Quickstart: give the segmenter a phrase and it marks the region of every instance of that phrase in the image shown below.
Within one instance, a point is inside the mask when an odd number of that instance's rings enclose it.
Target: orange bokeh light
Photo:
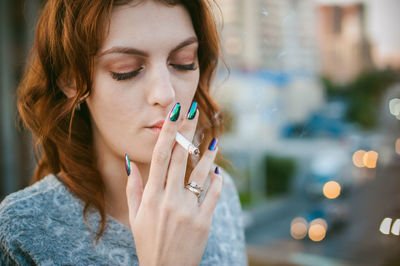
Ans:
[[[341,187],[339,183],[335,181],[328,181],[323,187],[323,193],[326,198],[330,199],[334,199],[338,197],[340,195],[341,191]]]
[[[376,166],[379,155],[377,152],[373,151],[368,151],[368,152],[364,154],[363,158],[363,162],[366,167],[369,168],[376,168]]]
[[[308,235],[311,240],[317,242],[321,241],[325,238],[327,229],[328,226],[326,221],[325,220],[321,218],[317,218],[310,222],[310,226],[308,231]]]
[[[309,238],[313,241],[317,242],[321,241],[325,238],[326,234],[326,230],[323,225],[319,224],[314,224],[310,226],[308,233]]]
[[[364,150],[359,150],[355,152],[352,157],[353,163],[355,166],[361,168],[365,166],[364,161],[363,163],[363,158],[366,153],[366,151]]]

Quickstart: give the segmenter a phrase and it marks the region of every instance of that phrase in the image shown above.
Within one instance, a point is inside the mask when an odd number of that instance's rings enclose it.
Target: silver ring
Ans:
[[[194,193],[198,199],[199,201],[200,199],[201,191],[188,185],[186,185],[185,188]]]
[[[196,189],[200,190],[201,193],[203,191],[203,188],[200,186],[194,181],[190,181],[188,184],[188,186],[189,186]]]

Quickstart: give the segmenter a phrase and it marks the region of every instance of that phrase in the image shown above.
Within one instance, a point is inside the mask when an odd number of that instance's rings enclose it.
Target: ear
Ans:
[[[75,81],[70,74],[66,72],[68,71],[64,71],[59,77],[56,82],[58,86],[68,98],[72,98],[76,96],[77,91],[76,90],[76,83]]]

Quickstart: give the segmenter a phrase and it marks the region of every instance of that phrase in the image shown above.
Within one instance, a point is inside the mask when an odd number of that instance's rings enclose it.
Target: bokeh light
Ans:
[[[330,181],[326,183],[325,184],[323,187],[323,193],[326,198],[330,199],[334,199],[338,197],[340,195],[341,191],[341,187],[339,183],[335,181]]]
[[[376,168],[377,161],[379,156],[377,152],[373,151],[368,151],[368,152],[364,154],[363,158],[363,162],[366,167],[369,168]]]
[[[328,227],[328,225],[325,219],[321,218],[316,218],[318,219],[315,219],[310,222],[310,226],[315,224],[319,224],[323,226],[325,229],[326,231]]]
[[[366,153],[366,151],[364,150],[359,150],[355,152],[352,157],[353,163],[355,166],[361,168],[365,166],[363,160],[363,158]]]
[[[396,98],[390,100],[389,105],[390,113],[395,116],[396,116],[396,117],[400,115],[400,99]]]
[[[379,229],[381,233],[386,235],[389,234],[392,221],[392,218],[389,218],[387,217],[383,219],[380,225],[380,228]]]
[[[391,231],[392,234],[395,235],[399,236],[400,234],[400,219],[396,219],[392,226]]]
[[[293,219],[291,223],[291,228],[290,230],[291,236],[295,239],[299,240],[304,238],[307,234],[307,222],[304,218],[300,217],[296,217],[298,218]]]
[[[317,242],[321,241],[325,238],[327,229],[327,222],[323,219],[321,217],[310,222],[310,226],[308,231],[308,235],[309,237],[312,241]]]

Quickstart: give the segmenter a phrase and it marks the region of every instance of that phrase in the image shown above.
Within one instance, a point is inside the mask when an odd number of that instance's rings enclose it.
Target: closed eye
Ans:
[[[139,69],[132,72],[124,73],[111,72],[111,74],[112,78],[118,81],[125,80],[132,78],[139,74],[144,68],[144,67],[139,68]]]
[[[172,64],[170,64],[174,67],[179,70],[187,71],[192,70],[192,71],[197,69],[197,67],[193,61],[193,63],[186,65]]]

